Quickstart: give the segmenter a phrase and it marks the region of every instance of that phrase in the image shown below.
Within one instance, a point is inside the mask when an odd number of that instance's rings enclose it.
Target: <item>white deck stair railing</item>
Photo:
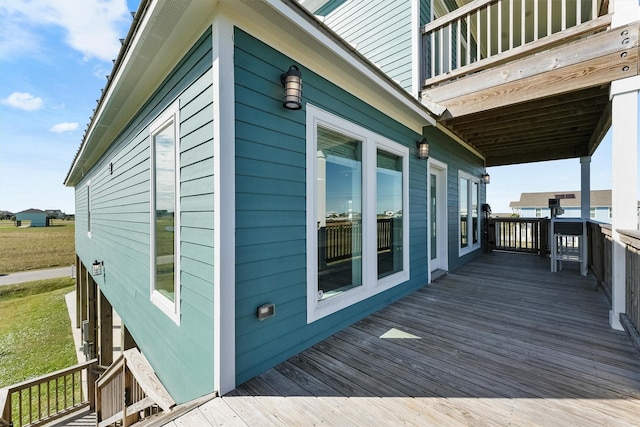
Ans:
[[[423,81],[467,67],[484,59],[490,58],[596,19],[599,13],[599,0],[475,0],[429,23],[422,28],[422,77]]]

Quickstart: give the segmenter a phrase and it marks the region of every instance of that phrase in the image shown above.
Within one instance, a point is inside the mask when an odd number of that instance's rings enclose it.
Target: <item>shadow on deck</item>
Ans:
[[[609,304],[603,292],[596,291],[593,277],[582,277],[571,266],[559,273],[550,273],[548,259],[527,255],[494,252],[483,256],[384,309],[368,317],[244,384],[226,396],[211,402],[216,419],[237,424],[266,425],[322,423],[347,425],[408,423],[413,424],[533,424],[626,425],[640,420],[640,356],[631,345],[625,333],[611,330],[608,323]]]

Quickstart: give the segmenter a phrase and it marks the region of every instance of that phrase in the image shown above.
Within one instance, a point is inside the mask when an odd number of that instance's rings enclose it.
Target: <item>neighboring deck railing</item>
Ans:
[[[84,363],[1,389],[0,390],[0,425],[17,427],[28,426],[40,426],[88,407],[92,409],[95,407],[95,384],[97,360],[92,360]],[[83,389],[83,381],[86,381],[86,393]]]
[[[560,40],[566,40],[579,37],[583,34],[596,32],[608,25],[610,20],[605,17],[597,18],[605,13],[598,9],[598,0],[475,0],[425,25],[422,29],[422,81],[429,85],[467,73],[479,71],[477,64],[492,58],[499,59],[509,53],[511,58],[520,51],[544,50],[551,47]]]
[[[157,413],[161,411],[169,411],[176,404],[164,388],[147,361],[138,350],[134,348],[126,351],[110,366],[98,380],[96,384],[96,413],[99,427],[121,425],[126,427]]]
[[[517,218],[489,218],[487,221],[489,245],[490,249],[518,252],[533,253],[542,256],[546,256],[549,252],[548,242],[549,228],[549,220],[546,218]]]

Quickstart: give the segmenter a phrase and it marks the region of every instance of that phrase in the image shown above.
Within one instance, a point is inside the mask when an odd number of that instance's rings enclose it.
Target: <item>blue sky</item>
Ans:
[[[0,120],[0,209],[16,212],[30,208],[59,209],[71,214],[75,211],[73,189],[64,187],[63,182],[100,94],[120,47],[120,38],[125,38],[132,19],[130,12],[136,10],[139,0],[0,0]]]
[[[120,47],[119,39],[125,37],[132,19],[130,13],[136,10],[140,0],[0,0],[0,128],[0,209],[16,212],[30,208],[59,209],[71,214],[75,211],[73,190],[63,186],[63,182],[100,94]],[[509,212],[509,201],[518,200],[521,192],[578,190],[580,186],[580,165],[578,159],[489,168],[491,176],[487,200],[494,212]],[[611,143],[608,135],[592,158],[592,189],[611,189]]]

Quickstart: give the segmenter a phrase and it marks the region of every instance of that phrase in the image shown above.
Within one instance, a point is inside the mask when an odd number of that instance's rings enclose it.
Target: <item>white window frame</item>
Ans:
[[[307,323],[311,323],[405,282],[410,279],[409,214],[409,148],[379,135],[369,130],[307,103],[306,110],[306,130],[307,152],[306,160],[307,178],[306,190],[307,228]],[[363,227],[362,258],[362,284],[325,300],[318,300],[318,262],[316,181],[317,155],[317,131],[318,125],[351,136],[362,141],[362,171],[363,175],[362,192],[362,219]],[[403,171],[403,217],[403,266],[401,271],[379,278],[377,270],[377,246],[375,237],[377,232],[376,196],[377,149],[402,157]]]
[[[92,237],[92,217],[93,215],[92,211],[91,196],[92,192],[91,185],[91,180],[89,180],[86,185],[87,203],[87,237],[90,238]]]
[[[461,234],[460,223],[460,209],[459,202],[460,198],[458,193],[458,207],[457,216],[458,242],[459,256],[462,256],[472,252],[480,248],[481,244],[482,216],[480,212],[481,201],[480,198],[480,179],[466,172],[460,170],[458,174],[458,192],[460,191],[460,179],[466,179],[469,181],[467,199],[468,224],[467,227],[469,244],[465,248],[461,248],[459,238]],[[478,204],[477,208],[478,212],[478,240],[474,245],[472,237],[472,224],[470,220],[472,219],[472,201],[473,183],[478,183]]]
[[[179,101],[176,101],[165,110],[151,124],[149,128],[150,158],[150,192],[151,196],[150,209],[150,300],[155,305],[178,325],[180,325],[181,290],[180,279],[181,274],[180,257],[180,148],[179,127],[180,129]],[[155,151],[155,144],[154,137],[163,130],[171,123],[173,123],[175,145],[174,150],[175,160],[175,199],[174,222],[174,302],[157,291],[155,286],[156,264],[156,229]]]

